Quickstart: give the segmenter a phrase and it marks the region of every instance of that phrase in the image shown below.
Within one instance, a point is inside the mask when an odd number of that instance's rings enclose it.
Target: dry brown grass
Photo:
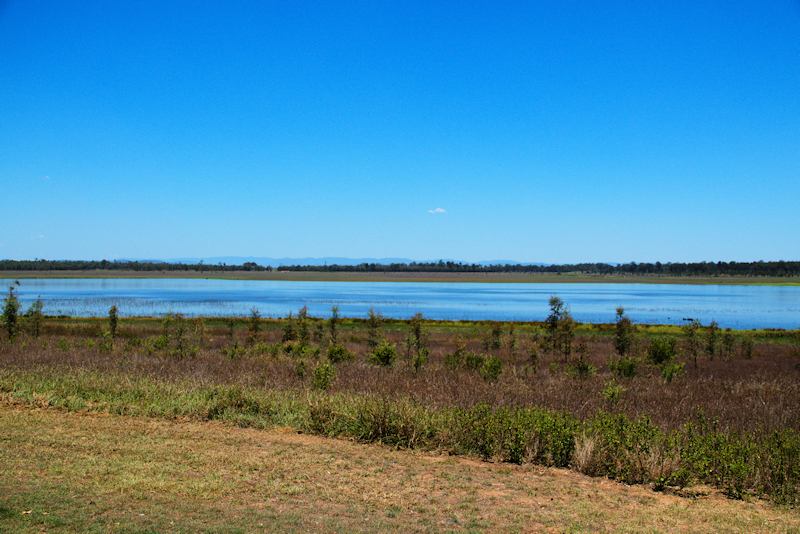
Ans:
[[[266,432],[232,427],[216,423],[171,422],[5,405],[0,405],[0,473],[0,530],[7,532],[117,532],[392,532],[800,532],[800,518],[794,511],[757,500],[735,502],[708,488],[697,488],[683,496],[653,492],[643,487],[629,487],[604,479],[584,477],[572,471],[482,462],[475,459],[402,451],[282,431]]]
[[[611,337],[595,334],[582,337],[589,349],[587,360],[597,368],[597,375],[579,380],[563,373],[563,361],[542,351],[536,372],[529,363],[529,347],[544,343],[530,325],[517,326],[518,347],[513,357],[507,347],[488,351],[504,361],[503,373],[497,382],[485,382],[477,371],[453,370],[444,365],[445,354],[453,351],[458,340],[464,341],[467,351],[484,352],[482,339],[490,325],[458,325],[430,323],[426,328],[430,351],[429,362],[420,374],[412,373],[402,343],[409,329],[404,323],[388,323],[382,333],[398,346],[399,362],[391,369],[374,367],[366,362],[366,334],[363,322],[345,322],[339,335],[347,349],[356,354],[355,361],[340,363],[330,392],[406,396],[427,407],[470,407],[483,403],[495,406],[534,406],[572,413],[582,420],[602,410],[635,418],[644,414],[665,431],[677,429],[702,411],[709,420],[717,420],[720,431],[767,432],[774,428],[800,429],[800,370],[800,351],[796,342],[758,342],[752,359],[701,358],[697,369],[687,360],[683,376],[668,384],[655,369],[642,364],[639,376],[629,379],[613,377],[606,363],[615,355]],[[191,322],[187,342],[202,346],[196,356],[179,358],[165,350],[148,353],[143,346],[126,347],[125,338],[148,338],[162,334],[162,326],[157,320],[124,320],[119,329],[121,338],[117,340],[112,351],[99,351],[101,323],[95,320],[48,320],[41,339],[22,338],[14,345],[0,344],[0,361],[5,366],[28,368],[33,365],[108,370],[173,380],[191,379],[201,384],[227,384],[282,389],[307,388],[310,377],[300,378],[295,373],[297,357],[280,350],[277,355],[256,352],[246,339],[246,322],[239,323],[232,342],[222,320],[208,323],[202,340],[197,339]],[[280,321],[265,321],[256,343],[266,346],[279,344],[282,334]],[[612,405],[600,394],[611,381],[626,388],[618,403]],[[249,349],[243,356],[231,360],[221,352],[233,343]],[[57,348],[62,338],[69,347],[65,350]],[[637,349],[642,357],[644,350],[644,340]]]

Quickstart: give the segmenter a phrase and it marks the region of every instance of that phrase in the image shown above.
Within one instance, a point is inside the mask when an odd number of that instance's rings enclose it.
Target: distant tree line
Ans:
[[[491,265],[468,264],[441,260],[437,262],[420,262],[383,264],[363,263],[356,265],[328,265],[318,266],[304,265],[278,266],[278,271],[363,272],[419,272],[482,273],[505,273],[544,274],[577,273],[600,275],[651,275],[674,276],[772,276],[784,277],[800,275],[800,262],[727,262],[673,263],[631,263],[615,265],[604,263],[588,263],[557,265],[523,265],[519,264]]]
[[[11,260],[0,260],[0,270],[7,271],[73,271],[96,270],[140,271],[145,272],[168,271],[190,271],[209,272],[232,271],[271,271],[272,267],[265,267],[252,262],[246,262],[241,265],[228,265],[224,263],[214,264],[206,264],[202,262],[195,264],[156,262],[122,261],[90,261],[52,260],[36,259],[19,261]]]

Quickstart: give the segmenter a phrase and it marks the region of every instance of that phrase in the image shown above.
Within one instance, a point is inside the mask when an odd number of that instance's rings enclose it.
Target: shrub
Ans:
[[[618,377],[631,378],[637,375],[637,371],[640,361],[638,358],[628,357],[624,357],[616,360],[609,360],[608,364],[609,370],[616,374]]]
[[[426,364],[427,364],[430,351],[427,347],[423,347],[412,357],[412,368],[415,373],[419,373]]]
[[[541,464],[558,467],[567,467],[571,461],[575,442],[574,436],[579,426],[578,421],[571,415],[539,409],[527,408],[508,408],[504,407],[497,410],[495,427],[500,429],[498,453],[505,461],[520,463],[527,460]]]
[[[673,361],[669,361],[662,364],[661,369],[661,375],[665,378],[667,382],[671,382],[682,374],[684,369],[685,363],[678,364]]]
[[[660,365],[672,361],[676,354],[676,340],[671,338],[653,338],[647,350],[648,357],[653,364]]]
[[[502,361],[497,357],[492,355],[487,358],[480,369],[480,373],[485,381],[496,381],[502,372]]]
[[[384,339],[368,356],[369,363],[386,367],[391,367],[394,363],[397,357],[397,353],[395,344],[390,343]]]
[[[613,381],[605,383],[603,390],[599,393],[609,404],[613,406],[617,404],[621,399],[623,395],[627,389]]]
[[[565,367],[565,371],[568,375],[582,379],[587,378],[596,374],[596,367],[581,357],[572,364],[570,364]]]
[[[296,347],[294,353],[296,356],[303,357],[309,357],[315,359],[319,359],[321,352],[321,347],[317,346],[306,345],[300,342]]]
[[[486,360],[486,356],[482,354],[477,354],[471,351],[464,354],[464,368],[471,370],[480,370],[483,366]]]
[[[329,388],[332,381],[336,375],[336,369],[333,364],[327,360],[316,367],[313,372],[313,377],[312,388],[323,391]]]
[[[261,408],[258,402],[254,399],[246,394],[240,386],[215,386],[205,393],[206,398],[205,401],[204,416],[208,419],[220,419],[228,412],[239,414],[256,415],[260,413]]]
[[[354,354],[347,350],[344,345],[332,343],[327,347],[326,355],[330,363],[335,364],[344,361],[348,361],[354,359]]]
[[[446,366],[452,369],[458,369],[464,365],[464,358],[466,351],[465,343],[459,339],[455,343],[455,348],[453,353],[445,354],[444,361]]]

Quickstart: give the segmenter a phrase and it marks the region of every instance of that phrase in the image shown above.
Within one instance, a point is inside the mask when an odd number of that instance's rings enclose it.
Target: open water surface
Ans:
[[[24,279],[16,290],[24,311],[37,297],[43,300],[45,314],[85,317],[106,316],[111,306],[118,306],[121,316],[160,316],[169,312],[182,313],[185,317],[207,316],[247,316],[255,306],[263,317],[284,317],[306,305],[311,316],[329,318],[332,306],[338,306],[342,317],[366,317],[371,306],[388,318],[409,318],[419,312],[427,318],[455,320],[543,321],[549,313],[548,300],[553,295],[559,296],[570,308],[574,319],[580,322],[609,323],[614,321],[616,308],[622,305],[633,322],[645,324],[683,324],[687,318],[698,319],[705,325],[715,320],[723,328],[743,329],[762,328],[800,329],[800,286],[764,286],[576,283],[562,284],[359,282],[306,282],[175,279]],[[1,288],[13,285],[13,279],[0,279]]]

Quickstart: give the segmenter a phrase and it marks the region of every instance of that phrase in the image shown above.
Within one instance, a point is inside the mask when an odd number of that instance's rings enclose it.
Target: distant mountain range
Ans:
[[[274,267],[294,265],[311,266],[334,265],[359,265],[364,263],[388,265],[394,263],[403,264],[409,264],[413,262],[422,263],[438,262],[440,259],[425,261],[413,260],[405,258],[356,258],[332,257],[314,258],[310,257],[302,258],[289,258],[251,257],[228,256],[226,257],[194,258],[179,258],[164,260],[138,260],[128,259],[119,261],[161,262],[172,263],[194,264],[201,263],[214,265],[222,263],[228,265],[241,265],[247,262],[251,262],[263,266],[270,266]],[[492,260],[488,261],[475,262],[475,264],[484,266],[493,265],[549,265],[544,263],[522,263],[511,260]],[[472,262],[466,262],[448,259],[441,259],[445,262],[451,261],[455,263],[472,264]]]

